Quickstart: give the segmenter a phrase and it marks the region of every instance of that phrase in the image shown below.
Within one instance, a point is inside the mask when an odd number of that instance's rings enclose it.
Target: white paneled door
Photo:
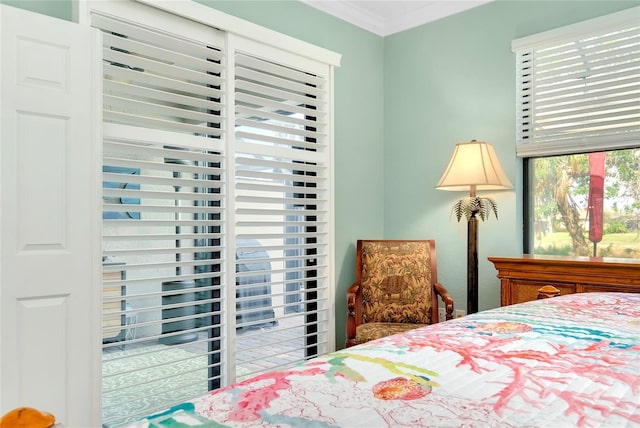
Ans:
[[[95,94],[99,93],[97,63],[92,58],[92,49],[98,35],[91,28],[6,6],[0,6],[1,51],[0,206],[0,415],[16,407],[28,406],[52,413],[60,423],[73,427],[99,426],[99,370],[98,310],[100,267],[100,200],[96,190],[100,188],[99,161]]]

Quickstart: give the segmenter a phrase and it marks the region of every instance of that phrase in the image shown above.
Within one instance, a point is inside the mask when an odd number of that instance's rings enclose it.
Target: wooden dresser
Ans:
[[[501,305],[503,306],[537,299],[539,290],[545,286],[552,286],[558,289],[561,295],[574,293],[607,291],[640,293],[640,259],[585,257],[531,255],[524,255],[517,257],[488,257],[498,272],[501,285]]]

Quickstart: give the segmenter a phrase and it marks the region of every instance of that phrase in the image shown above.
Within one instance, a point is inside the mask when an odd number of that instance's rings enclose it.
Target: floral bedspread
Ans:
[[[211,421],[200,426],[269,427],[462,427],[601,427],[640,426],[640,294],[608,293],[583,293],[541,300],[491,310],[381,339],[314,359],[285,371],[270,372],[226,387],[188,403],[197,415]]]

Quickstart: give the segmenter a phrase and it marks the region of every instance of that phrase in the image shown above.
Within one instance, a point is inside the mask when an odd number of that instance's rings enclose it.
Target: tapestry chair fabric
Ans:
[[[433,323],[439,322],[438,309],[438,295],[445,304],[447,320],[453,318],[454,302],[446,288],[437,281],[435,241],[431,240],[358,240],[356,252],[356,281],[347,291],[348,316],[347,321],[347,347]]]

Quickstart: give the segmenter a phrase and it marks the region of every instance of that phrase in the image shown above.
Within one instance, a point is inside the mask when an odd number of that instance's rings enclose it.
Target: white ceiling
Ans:
[[[300,0],[308,5],[337,17],[345,21],[381,36],[385,36],[424,24],[487,3],[493,0]]]

